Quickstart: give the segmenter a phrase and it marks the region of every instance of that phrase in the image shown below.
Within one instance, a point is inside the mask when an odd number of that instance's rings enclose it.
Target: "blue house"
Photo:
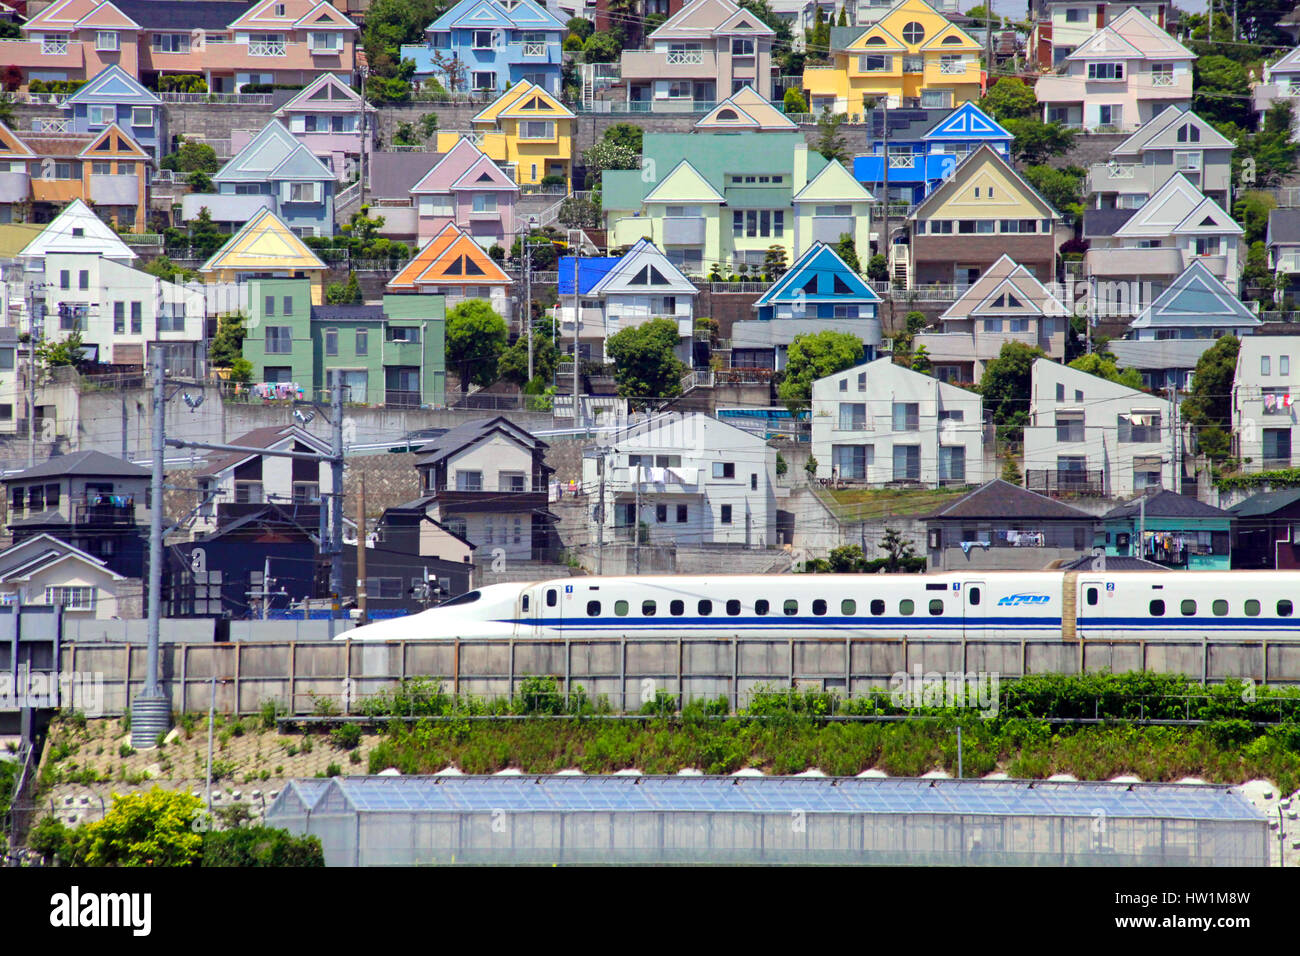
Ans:
[[[207,207],[212,219],[223,228],[233,232],[262,209],[270,209],[300,237],[334,235],[334,191],[337,177],[314,153],[278,121],[272,120],[212,178],[217,194],[190,194],[183,197],[182,218],[187,222],[197,217],[201,208]]]
[[[70,111],[68,128],[71,133],[98,133],[115,123],[126,132],[156,161],[170,151],[166,128],[166,117],[161,100],[116,64],[102,70],[60,105],[61,109]]]
[[[562,59],[562,41],[567,31],[563,23],[533,0],[461,0],[426,28],[426,44],[401,46],[401,58],[416,62],[415,78],[422,80],[434,78],[445,86],[450,86],[446,71],[434,61],[435,52],[447,60],[454,56],[464,71],[454,84],[458,90],[497,95],[522,80],[527,80],[555,96],[559,96]]]
[[[885,151],[888,150],[888,194],[890,199],[915,203],[920,201],[949,176],[962,160],[986,143],[1005,159],[1009,159],[1013,136],[971,101],[955,109],[906,109],[876,110],[871,114],[868,135],[869,154],[854,158],[853,175],[879,198],[885,185]]]
[[[787,348],[797,334],[830,330],[849,333],[862,340],[865,347],[863,362],[874,360],[881,342],[881,327],[878,314],[880,298],[864,278],[850,268],[831,246],[816,242],[795,264],[755,302],[756,320],[736,321],[732,326],[732,367],[784,369]]]

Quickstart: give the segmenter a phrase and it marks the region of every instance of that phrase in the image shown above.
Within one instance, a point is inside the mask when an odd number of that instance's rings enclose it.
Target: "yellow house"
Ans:
[[[199,270],[207,284],[222,286],[230,305],[218,304],[218,311],[236,311],[239,307],[238,288],[250,278],[305,278],[310,280],[311,300],[313,305],[323,305],[324,278],[328,266],[295,235],[287,224],[268,209],[262,209],[240,228]]]
[[[521,185],[538,185],[546,176],[563,176],[566,188],[571,188],[573,113],[542,87],[525,80],[507,90],[472,120],[473,129],[467,134],[478,148],[494,161],[512,171],[515,181]],[[460,132],[448,132],[437,135],[438,153],[447,153],[464,134]]]
[[[836,113],[856,113],[883,97],[891,107],[951,108],[980,98],[983,86],[979,43],[922,0],[901,0],[873,24],[863,28],[843,47],[832,46],[833,66],[804,68],[803,85],[808,92],[811,111],[818,113],[828,107]]]

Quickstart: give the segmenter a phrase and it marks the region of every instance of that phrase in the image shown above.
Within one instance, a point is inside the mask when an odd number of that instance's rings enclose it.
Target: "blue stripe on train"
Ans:
[[[894,629],[909,626],[920,629],[961,629],[969,627],[1060,629],[1062,619],[1049,617],[1034,618],[1016,617],[975,618],[917,616],[906,617],[776,617],[597,617],[522,619],[503,619],[494,623],[571,628],[620,628],[635,627],[658,628],[668,627],[728,629],[732,627],[763,629],[784,629],[794,627],[812,627],[827,629],[872,627]]]

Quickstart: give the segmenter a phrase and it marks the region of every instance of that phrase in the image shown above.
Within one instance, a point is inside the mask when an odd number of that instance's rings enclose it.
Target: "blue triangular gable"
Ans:
[[[923,136],[926,141],[941,139],[948,140],[968,140],[983,141],[1012,140],[1011,134],[996,121],[981,110],[972,102],[967,102],[956,109]]]
[[[578,275],[579,295],[586,295],[598,283],[615,268],[622,257],[579,257],[578,262]],[[573,271],[574,263],[573,257],[560,257],[557,265],[558,283],[558,295],[574,295]]]
[[[866,281],[846,266],[830,247],[818,244],[814,246],[799,259],[782,278],[764,293],[754,305],[758,307],[780,302],[805,301],[856,301],[879,302],[880,298]]]
[[[66,107],[84,103],[106,103],[136,105],[161,105],[161,100],[145,88],[126,72],[116,65],[109,65],[61,104]]]
[[[428,29],[432,31],[440,31],[458,28],[473,28],[510,27],[514,24],[501,7],[490,0],[462,0],[430,25]]]

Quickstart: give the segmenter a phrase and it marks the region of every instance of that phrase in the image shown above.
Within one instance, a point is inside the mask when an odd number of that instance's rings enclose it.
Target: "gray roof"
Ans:
[[[1008,518],[1023,519],[1095,521],[1094,515],[1000,479],[995,479],[928,516],[927,520],[998,519]]]
[[[1211,518],[1228,519],[1232,516],[1226,511],[1203,503],[1194,498],[1167,489],[1163,489],[1154,494],[1140,495],[1118,506],[1103,516],[1105,520],[1138,516],[1142,509],[1142,502],[1145,498],[1145,514],[1148,519],[1155,517],[1178,518]]]
[[[158,29],[165,28],[187,33],[196,28],[213,31],[223,31],[255,4],[241,0],[185,0],[184,4],[168,0],[115,0],[114,6],[145,29]]]
[[[1255,494],[1227,509],[1228,513],[1238,517],[1247,517],[1269,515],[1300,501],[1300,488],[1289,488]]]
[[[76,475],[118,477],[147,478],[151,475],[150,471],[132,463],[93,450],[53,457],[40,464],[5,479],[6,482],[21,481],[41,477],[59,477]]]
[[[1300,209],[1289,209],[1275,209],[1270,211],[1268,221],[1268,238],[1271,243],[1300,243]]]
[[[326,305],[318,306],[312,305],[310,311],[311,321],[382,321],[385,316],[382,306],[362,305]]]
[[[1210,338],[1197,339],[1111,339],[1105,346],[1116,358],[1118,365],[1123,368],[1134,368],[1139,370],[1194,369],[1200,358],[1217,340]]]
[[[1105,555],[1104,560],[1104,568],[1105,572],[1122,571],[1169,571],[1169,567],[1135,557]],[[1058,565],[1058,570],[1096,570],[1094,564],[1098,556],[1090,554]]]
[[[373,153],[369,162],[369,192],[371,197],[377,199],[408,199],[412,187],[443,158],[444,154],[424,152],[393,152],[381,151]]]
[[[496,807],[508,813],[547,812],[716,812],[751,813],[965,814],[1093,819],[1099,810],[1116,819],[1240,820],[1264,825],[1265,817],[1239,792],[1228,786],[1126,783],[893,778],[709,777],[605,775],[485,776],[444,776],[334,777],[322,791],[283,792],[267,818],[306,804],[322,814],[354,812],[483,812]]]
[[[1136,213],[1137,209],[1087,209],[1084,214],[1083,233],[1084,237],[1099,236],[1111,236]]]
[[[867,30],[870,26],[858,26],[847,27],[830,26],[830,51],[843,51]]]
[[[494,418],[472,421],[451,429],[442,436],[423,446],[418,453],[422,456],[416,461],[417,467],[435,464],[457,451],[472,444],[493,430],[499,427],[509,431],[521,432],[536,447],[544,448],[549,446],[500,415]]]

